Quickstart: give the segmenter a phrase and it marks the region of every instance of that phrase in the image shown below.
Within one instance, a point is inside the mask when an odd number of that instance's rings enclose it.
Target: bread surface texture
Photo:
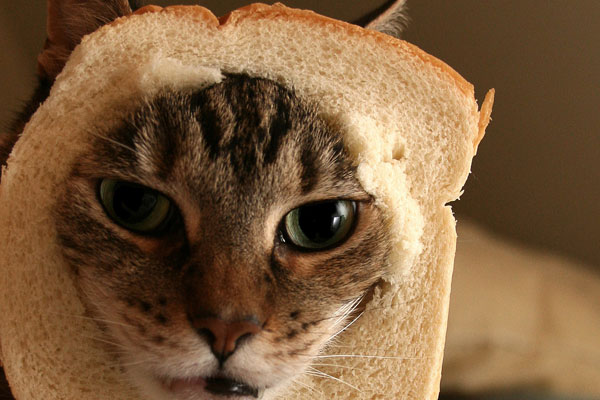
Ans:
[[[324,117],[345,128],[345,142],[357,166],[359,181],[386,214],[386,227],[394,242],[387,276],[377,288],[364,313],[324,354],[327,360],[344,368],[321,367],[336,380],[305,376],[282,393],[266,393],[264,399],[436,399],[438,394],[456,236],[454,219],[447,203],[457,199],[470,169],[471,162],[489,119],[494,91],[489,93],[479,112],[471,85],[445,64],[408,43],[307,11],[255,4],[218,18],[200,6],[146,7],[87,36],[74,52],[54,84],[49,98],[34,115],[16,145],[3,172],[0,190],[0,356],[16,399],[141,399],[121,376],[116,361],[104,349],[98,327],[84,316],[84,310],[58,247],[52,219],[56,196],[77,157],[90,145],[94,133],[112,129],[145,96],[150,96],[165,88],[199,88],[219,81],[224,73],[240,73],[271,79],[295,90],[300,95],[318,104]]]

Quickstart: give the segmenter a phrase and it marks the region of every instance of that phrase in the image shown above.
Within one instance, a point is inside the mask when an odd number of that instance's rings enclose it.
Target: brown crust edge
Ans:
[[[240,8],[218,18],[209,10],[201,6],[191,5],[170,6],[163,8],[159,6],[144,6],[131,15],[138,15],[150,12],[166,12],[178,15],[192,16],[193,18],[218,28],[230,24],[234,24],[245,19],[257,20],[264,19],[287,18],[306,21],[310,23],[325,26],[333,26],[345,30],[350,35],[373,38],[382,45],[403,53],[407,52],[427,64],[434,66],[456,86],[465,96],[474,98],[474,89],[472,84],[467,81],[455,70],[439,59],[425,52],[416,46],[405,41],[396,39],[388,35],[324,16],[308,10],[290,8],[280,3],[270,5],[255,3]],[[129,16],[127,16],[115,21],[119,23]]]
[[[486,128],[491,120],[491,114],[495,96],[495,89],[490,89],[487,93],[481,106],[479,117],[478,128],[478,136],[475,138],[474,143],[475,154],[477,153],[477,149],[479,144],[485,135]]]

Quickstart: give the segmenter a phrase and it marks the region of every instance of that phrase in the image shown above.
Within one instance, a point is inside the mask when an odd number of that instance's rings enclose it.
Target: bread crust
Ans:
[[[488,125],[491,120],[491,114],[493,106],[495,95],[495,89],[490,89],[487,93],[480,109],[480,118],[478,123],[478,127],[479,131],[478,135],[474,142],[475,155],[476,154],[478,146],[485,134],[486,129]]]
[[[306,10],[291,8],[279,3],[268,5],[260,3],[254,3],[230,12],[221,17],[217,17],[209,10],[201,6],[193,5],[183,5],[163,7],[151,5],[143,7],[136,11],[131,15],[140,15],[153,12],[164,12],[186,17],[192,17],[200,22],[220,28],[246,20],[291,19],[297,21],[304,21],[308,24],[325,26],[329,25],[334,29],[343,29],[350,36],[355,36],[372,38],[381,45],[389,47],[390,51],[397,51],[401,53],[409,53],[424,62],[437,68],[442,76],[452,83],[466,96],[470,98],[474,96],[474,87],[457,72],[447,64],[435,57],[428,54],[415,45],[379,32],[363,28],[353,24],[323,16],[310,10]],[[112,23],[119,23],[130,16],[126,16]]]

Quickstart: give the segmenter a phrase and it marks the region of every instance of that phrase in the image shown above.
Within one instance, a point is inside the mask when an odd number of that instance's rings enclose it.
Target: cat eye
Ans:
[[[301,249],[310,250],[322,250],[340,244],[348,235],[354,225],[356,213],[356,202],[348,200],[337,200],[304,205],[289,212],[284,218],[281,230],[281,236],[284,242],[290,242]]]
[[[102,204],[108,216],[118,224],[127,229],[135,232],[148,234],[155,233],[159,233],[167,227],[174,214],[174,208],[169,199],[160,193],[154,190],[138,184],[122,181],[110,179],[104,179],[100,182],[99,191],[99,196]]]

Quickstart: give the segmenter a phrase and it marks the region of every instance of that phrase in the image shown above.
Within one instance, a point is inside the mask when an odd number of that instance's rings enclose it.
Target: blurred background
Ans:
[[[490,125],[473,164],[473,170],[461,199],[453,206],[458,219],[471,220],[491,234],[490,240],[512,244],[504,252],[526,251],[526,263],[543,275],[545,265],[553,264],[547,257],[562,260],[552,276],[561,281],[565,275],[558,272],[571,267],[584,271],[570,291],[580,296],[580,304],[592,305],[588,315],[600,321],[599,293],[584,283],[597,280],[600,266],[600,39],[600,0],[543,1],[408,0],[408,12],[411,21],[403,37],[449,64],[475,86],[476,97],[481,102],[488,88],[496,88],[496,100]],[[43,44],[45,36],[45,0],[0,0],[0,127],[6,127],[12,116],[31,93],[35,84],[36,57]],[[353,21],[384,3],[380,0],[286,0],[288,6],[310,9],[338,19]],[[221,15],[234,8],[245,5],[247,1],[206,0],[199,3]],[[588,353],[600,352],[600,335],[586,343]],[[198,1],[154,1],[155,4],[196,4]],[[600,372],[600,358],[594,358],[593,364]],[[516,261],[506,260],[506,268],[514,267]],[[468,292],[470,285],[458,284],[461,289]],[[584,331],[587,323],[581,322]]]

